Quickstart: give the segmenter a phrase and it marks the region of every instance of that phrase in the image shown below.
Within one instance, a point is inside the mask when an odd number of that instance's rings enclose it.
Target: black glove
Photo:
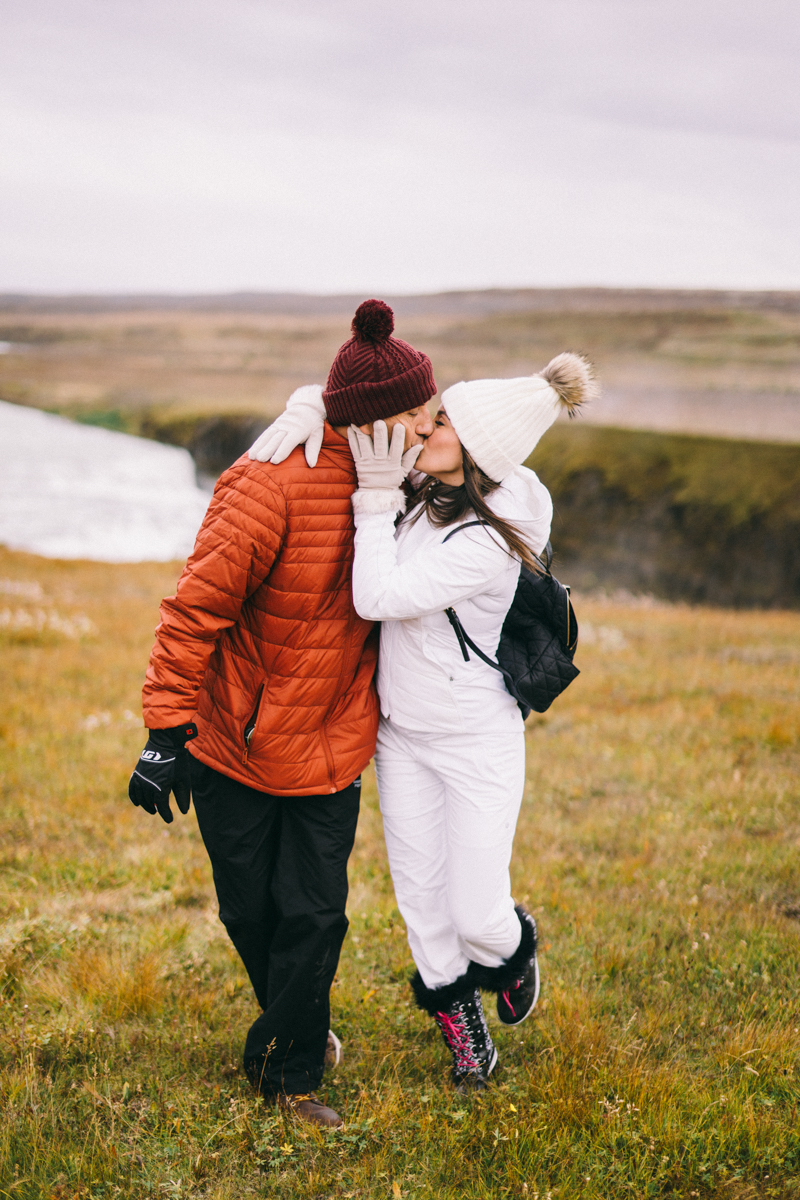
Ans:
[[[128,792],[131,802],[153,815],[157,812],[167,824],[173,822],[173,814],[169,803],[170,791],[174,792],[176,801],[181,813],[186,814],[190,808],[191,792],[189,755],[185,748],[185,743],[198,735],[197,726],[192,722],[176,728],[149,731],[149,738],[130,779]]]

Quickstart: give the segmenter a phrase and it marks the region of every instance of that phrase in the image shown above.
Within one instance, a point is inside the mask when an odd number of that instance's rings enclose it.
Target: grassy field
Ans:
[[[456,1198],[793,1197],[800,1195],[800,1004],[800,807],[798,803],[800,614],[734,612],[629,602],[579,601],[581,676],[546,716],[529,721],[528,782],[513,866],[515,894],[535,911],[542,933],[543,997],[534,1017],[517,1031],[495,1029],[501,1062],[490,1094],[465,1100],[451,1092],[439,1033],[408,1001],[409,956],[388,877],[371,774],[351,870],[350,927],[333,996],[335,1027],[345,1043],[346,1060],[321,1089],[347,1120],[345,1130],[323,1134],[297,1126],[253,1097],[238,1065],[244,1030],[256,1014],[247,980],[216,918],[210,872],[192,813],[167,827],[128,804],[125,782],[143,741],[138,698],[160,597],[173,587],[177,566],[64,564],[0,551],[2,944],[0,948],[0,1197],[16,1200],[133,1197],[437,1197]]]

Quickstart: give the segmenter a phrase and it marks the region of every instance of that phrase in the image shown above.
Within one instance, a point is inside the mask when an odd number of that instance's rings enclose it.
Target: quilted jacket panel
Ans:
[[[351,575],[354,529],[350,498],[357,482],[348,443],[327,425],[317,467],[309,469],[300,448],[278,466],[242,457],[220,477],[194,549],[173,595],[164,600],[143,694],[146,727],[167,728],[195,719],[200,731],[190,750],[201,761],[257,790],[279,795],[312,795],[342,790],[363,770],[374,752],[379,709],[373,680],[377,658],[377,628],[357,616],[352,603]]]

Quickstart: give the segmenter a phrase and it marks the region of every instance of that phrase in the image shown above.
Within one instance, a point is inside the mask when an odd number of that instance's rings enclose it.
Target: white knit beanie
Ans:
[[[564,353],[555,357],[540,374],[512,379],[487,379],[456,383],[442,394],[442,404],[461,442],[476,464],[492,480],[500,482],[529,457],[541,437],[557,418],[563,406],[572,417],[580,405],[594,397],[598,390],[590,363],[578,354]]]

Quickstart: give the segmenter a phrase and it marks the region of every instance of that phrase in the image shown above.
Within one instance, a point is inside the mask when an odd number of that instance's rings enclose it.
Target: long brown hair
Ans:
[[[425,513],[433,526],[443,528],[455,524],[472,512],[481,523],[492,528],[506,544],[510,553],[518,556],[526,567],[535,572],[541,572],[543,568],[517,527],[497,516],[484,499],[501,485],[485,475],[462,445],[464,484],[455,486],[446,484],[432,477],[427,477],[420,487],[409,494],[409,511],[417,505],[422,505],[411,521],[413,525]]]

